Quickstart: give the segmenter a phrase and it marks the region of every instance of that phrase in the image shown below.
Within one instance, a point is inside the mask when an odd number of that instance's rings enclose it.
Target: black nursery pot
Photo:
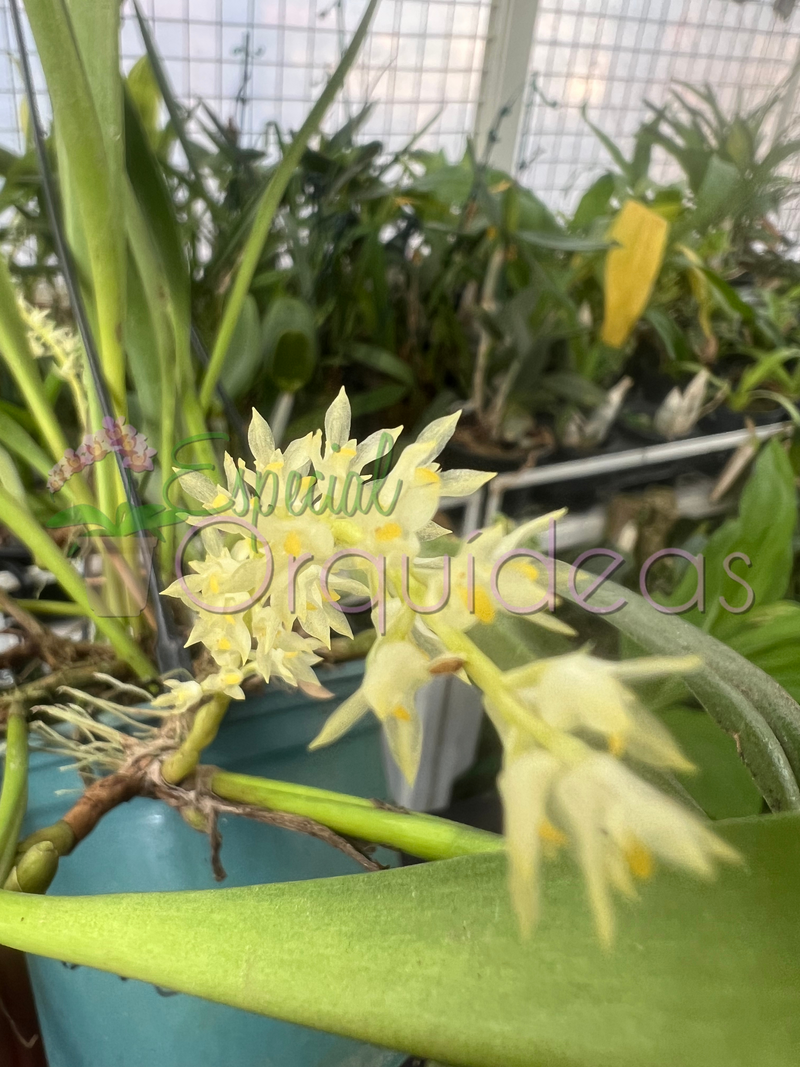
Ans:
[[[744,429],[748,420],[757,426],[767,426],[779,423],[788,417],[784,408],[779,403],[771,407],[759,409],[753,408],[742,411],[736,411],[723,404],[699,420],[698,428],[702,433],[710,435]]]

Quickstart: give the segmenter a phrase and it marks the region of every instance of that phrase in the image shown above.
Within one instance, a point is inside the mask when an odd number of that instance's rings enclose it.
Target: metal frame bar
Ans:
[[[522,131],[529,62],[539,0],[494,0],[490,16],[474,133],[479,154],[490,151],[492,164],[513,174]]]
[[[786,433],[795,427],[790,421],[777,424],[672,442],[615,453],[522,470],[511,474],[500,475],[492,481],[487,497],[485,523],[491,522],[500,509],[500,503],[505,492],[512,489],[527,488],[649,466],[711,453],[730,451],[752,439],[763,440]]]

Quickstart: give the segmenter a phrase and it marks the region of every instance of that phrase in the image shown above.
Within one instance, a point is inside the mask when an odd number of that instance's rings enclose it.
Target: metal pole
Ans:
[[[489,488],[485,521],[490,523],[499,511],[503,495],[507,490],[533,487],[655,465],[665,462],[718,452],[730,451],[752,439],[763,440],[791,431],[795,425],[789,422],[735,431],[682,441],[676,441],[632,450],[532,468],[511,474],[500,475],[491,482]]]
[[[513,174],[520,139],[529,62],[538,5],[537,0],[495,0],[490,15],[475,128],[475,138],[479,157],[489,150],[492,165]]]

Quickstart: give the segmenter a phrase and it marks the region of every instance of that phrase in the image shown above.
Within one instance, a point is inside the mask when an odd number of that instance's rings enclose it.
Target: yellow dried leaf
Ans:
[[[636,201],[630,200],[623,205],[607,236],[619,245],[607,253],[605,271],[605,312],[602,333],[603,343],[618,348],[624,344],[646,307],[662,265],[666,247],[669,225],[663,217]]]

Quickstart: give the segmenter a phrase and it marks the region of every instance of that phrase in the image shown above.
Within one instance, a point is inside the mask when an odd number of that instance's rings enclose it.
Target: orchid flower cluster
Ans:
[[[138,432],[122,418],[104,417],[101,430],[86,435],[77,450],[68,449],[60,461],[49,472],[47,486],[51,493],[59,491],[70,477],[99,462],[112,452],[121,454],[123,465],[135,473],[153,470],[153,459],[157,450],[149,447],[146,436]]]
[[[185,711],[209,694],[243,698],[242,682],[250,674],[307,688],[318,685],[314,668],[333,633],[351,636],[347,614],[368,600],[377,636],[366,659],[363,683],[329,718],[312,746],[331,744],[370,711],[380,720],[391,752],[407,779],[413,780],[421,757],[422,733],[417,696],[437,673],[451,672],[482,689],[486,707],[505,748],[501,780],[512,897],[523,931],[534,925],[541,856],[565,846],[571,849],[582,867],[599,932],[607,941],[612,935],[611,889],[633,896],[636,881],[649,877],[657,860],[708,877],[716,860],[733,861],[737,855],[698,817],[639,777],[623,758],[665,770],[685,770],[690,767],[666,729],[639,704],[627,682],[697,668],[698,660],[654,657],[614,664],[597,658],[585,650],[530,662],[517,670],[501,671],[468,636],[473,626],[492,623],[499,613],[529,614],[533,623],[571,635],[573,631],[553,615],[554,599],[542,575],[541,555],[526,546],[552,521],[552,515],[509,530],[500,522],[469,537],[454,553],[443,551],[445,530],[434,521],[442,498],[473,494],[494,475],[468,470],[442,470],[437,459],[455,430],[458,414],[435,420],[400,454],[390,472],[381,470],[385,443],[394,445],[401,428],[383,431],[359,443],[350,436],[351,407],[343,389],[326,414],[324,428],[278,449],[267,423],[254,410],[248,438],[255,469],[225,456],[225,486],[194,470],[180,476],[183,491],[201,502],[206,515],[189,519],[199,554],[166,593],[183,601],[196,615],[187,645],[203,644],[218,666],[204,681],[174,682],[157,702],[164,710]]]

